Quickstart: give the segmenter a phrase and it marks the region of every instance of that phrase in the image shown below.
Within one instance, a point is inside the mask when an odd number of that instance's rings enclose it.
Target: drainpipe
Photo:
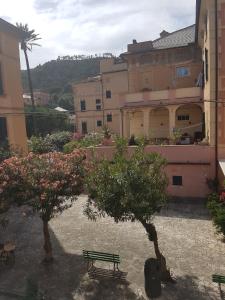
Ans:
[[[102,104],[103,118],[103,127],[105,124],[105,120],[104,105],[104,95],[103,80],[103,76],[101,73],[101,80],[100,78],[101,86],[102,100]]]
[[[218,5],[217,0],[215,0],[215,33],[216,37],[215,42],[215,54],[216,52],[215,59],[215,65],[216,69],[215,80],[215,177],[217,184],[218,182],[218,140],[218,15],[217,11]],[[217,185],[217,191],[218,189],[218,183]]]
[[[120,109],[121,121],[121,132],[122,130],[121,134],[122,132],[122,137],[124,137],[124,125],[123,121],[124,117],[123,119],[124,113],[122,109]]]

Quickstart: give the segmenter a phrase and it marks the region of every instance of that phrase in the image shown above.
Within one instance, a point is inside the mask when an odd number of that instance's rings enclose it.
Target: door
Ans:
[[[85,134],[87,134],[87,122],[82,122],[82,132],[83,136]]]

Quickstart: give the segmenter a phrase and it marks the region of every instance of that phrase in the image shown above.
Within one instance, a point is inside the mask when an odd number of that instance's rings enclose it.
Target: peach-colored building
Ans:
[[[202,66],[200,48],[195,45],[195,25],[170,33],[163,31],[158,40],[137,43],[134,39],[132,44],[128,45],[128,51],[122,54],[119,61],[113,58],[102,60],[100,64],[100,75],[74,85],[75,108],[77,116],[77,130],[83,133],[102,130],[102,126],[106,125],[115,133],[128,137],[132,135],[156,139],[168,139],[173,138],[174,129],[179,129],[181,133],[190,136],[192,140],[202,138],[203,112],[202,91],[198,84]]]
[[[114,78],[112,82],[110,70],[106,73],[104,67],[94,83],[92,78],[84,83],[80,83],[74,86],[76,111],[79,111],[80,95],[84,95],[82,99],[85,100],[85,94],[92,97],[88,101],[92,111],[88,119],[89,124],[95,124],[97,113],[104,118],[106,113],[104,105],[107,100],[104,96],[106,91],[112,91],[116,100],[111,102],[111,109],[121,114],[116,119],[111,121],[111,128],[125,137],[136,136],[145,136],[154,143],[170,143],[177,132],[187,137],[184,144],[189,144],[196,141],[199,145],[181,145],[147,146],[146,151],[155,151],[161,153],[169,162],[166,170],[169,180],[168,192],[173,196],[182,197],[205,198],[210,191],[207,182],[218,178],[221,186],[224,186],[225,162],[225,0],[196,0],[196,24],[171,33],[165,31],[161,32],[159,39],[152,41],[139,42],[135,40],[128,45],[127,52],[121,54],[121,58],[124,69],[113,73]],[[104,147],[96,150],[99,156],[110,158],[115,149]],[[103,99],[101,109],[98,113],[95,105],[95,92],[98,88],[99,98]],[[83,113],[78,114],[78,130],[82,129],[80,121]],[[105,60],[104,64],[114,66],[115,62]],[[88,126],[86,131],[95,131],[95,127]],[[118,83],[122,82],[122,77],[124,81],[123,91]],[[87,105],[85,114],[89,113]],[[115,80],[118,73],[118,81]]]
[[[160,34],[160,38],[154,41],[138,42],[133,39],[133,43],[128,45],[127,52],[121,55],[128,64],[128,73],[129,89],[128,93],[120,94],[121,105],[122,109],[122,128],[123,136],[128,137],[132,135],[139,136],[143,136],[153,139],[173,139],[174,131],[179,129],[180,134],[184,134],[193,140],[202,139],[203,135],[202,127],[203,113],[202,91],[199,85],[199,78],[201,70],[201,53],[200,49],[195,42],[195,26],[193,25],[171,33],[164,31]]]
[[[24,108],[22,94],[19,52],[20,32],[16,27],[0,18],[0,144],[8,141],[11,147],[16,148],[25,152],[27,151],[27,140],[25,124]]]

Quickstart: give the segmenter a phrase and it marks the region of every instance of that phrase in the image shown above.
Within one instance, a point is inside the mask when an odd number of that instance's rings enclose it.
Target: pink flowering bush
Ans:
[[[39,214],[43,222],[44,242],[45,255],[45,261],[52,261],[52,249],[48,227],[48,222],[58,214],[62,213],[65,209],[69,208],[76,199],[78,195],[82,193],[83,189],[83,183],[87,167],[85,163],[85,152],[82,150],[76,150],[69,154],[65,154],[58,152],[52,152],[44,154],[37,154],[31,153],[24,158],[18,158],[14,157],[3,162],[0,166],[0,197],[9,202],[16,201],[29,203]]]

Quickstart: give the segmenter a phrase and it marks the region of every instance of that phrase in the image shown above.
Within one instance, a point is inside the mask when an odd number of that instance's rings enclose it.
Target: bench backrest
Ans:
[[[213,276],[212,274],[212,278],[213,282],[220,283],[225,283],[225,276],[219,275],[214,274]]]
[[[119,255],[115,254],[106,253],[102,252],[92,251],[83,250],[83,254],[84,258],[88,259],[97,260],[113,262],[120,263],[120,259]]]

